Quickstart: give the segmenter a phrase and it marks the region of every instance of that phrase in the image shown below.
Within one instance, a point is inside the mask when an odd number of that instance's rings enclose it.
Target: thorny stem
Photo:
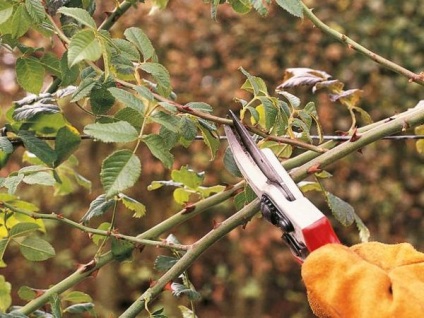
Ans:
[[[331,28],[323,22],[316,16],[314,14],[310,8],[308,8],[301,0],[301,5],[302,5],[304,14],[314,25],[325,33],[345,44],[350,48],[355,50],[366,56],[377,63],[383,65],[384,67],[404,76],[410,81],[424,86],[424,76],[415,73],[385,58],[366,48],[353,40],[347,36]]]

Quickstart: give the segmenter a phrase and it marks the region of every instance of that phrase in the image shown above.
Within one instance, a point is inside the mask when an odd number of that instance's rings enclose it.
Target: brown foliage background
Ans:
[[[254,12],[241,16],[235,13],[227,6],[220,6],[217,21],[211,20],[209,6],[199,1],[172,1],[166,10],[148,16],[149,5],[140,4],[137,10],[131,9],[111,31],[114,36],[120,37],[128,26],[139,26],[148,34],[159,55],[159,61],[168,68],[179,102],[204,101],[214,106],[214,114],[224,116],[229,108],[238,109],[233,97],[249,97],[239,89],[245,79],[238,70],[240,66],[265,80],[271,91],[280,83],[285,69],[291,67],[308,67],[323,70],[346,83],[346,87],[363,89],[362,105],[376,121],[413,106],[419,101],[422,88],[368,60],[338,43],[312,26],[311,22],[295,19],[273,4],[268,16],[263,18]],[[299,267],[280,239],[279,231],[261,220],[253,220],[246,228],[235,231],[211,248],[190,270],[190,277],[204,298],[196,307],[198,317],[313,317],[308,307]],[[422,156],[417,155],[413,141],[381,141],[336,163],[328,169],[335,177],[325,182],[327,189],[350,203],[371,231],[371,239],[388,243],[407,241],[424,251],[423,217],[424,205]],[[424,22],[424,8],[419,1],[331,1],[308,1],[316,15],[328,24],[346,34],[370,49],[416,72],[421,70],[424,60],[422,53],[424,38],[421,30]],[[57,224],[47,223],[51,239],[59,256],[46,262],[33,264],[25,262],[17,251],[9,249],[6,256],[8,266],[3,275],[14,285],[15,305],[21,302],[16,296],[17,287],[23,285],[39,288],[45,288],[68,275],[77,264],[89,261],[95,251],[86,235]],[[135,254],[133,262],[113,265],[101,270],[98,276],[79,285],[78,289],[91,293],[101,316],[115,315],[129,304],[161,274],[151,269],[155,256],[167,251],[147,248],[140,254]],[[102,192],[98,177],[101,160],[112,151],[111,146],[87,141],[77,153],[80,162],[79,171],[93,182],[93,193],[81,191],[67,197],[52,197],[49,189],[20,188],[19,195],[35,203],[45,212],[59,212],[77,221],[84,213],[91,201]],[[135,220],[123,213],[117,221],[120,232],[131,234],[139,233],[178,211],[179,207],[173,203],[171,190],[146,191],[151,181],[168,179],[170,174],[144,150],[143,157],[143,176],[132,195],[147,205],[148,213],[143,219]],[[224,170],[222,162],[223,144],[218,158],[211,162],[202,143],[197,142],[188,149],[176,149],[174,168],[187,164],[197,171],[207,171],[206,184],[229,183],[236,181]],[[304,105],[309,99],[316,102],[325,132],[329,134],[348,128],[348,114],[341,105],[332,103],[324,92],[314,95],[306,89],[292,91],[302,97]],[[192,242],[211,229],[214,221],[219,221],[235,211],[230,201],[174,229],[173,233],[184,243]],[[14,60],[9,53],[1,50],[0,87],[2,110],[24,95],[14,81]],[[355,227],[345,228],[333,221],[337,232],[346,245],[358,243],[359,239]],[[169,317],[178,317],[176,305],[186,300],[176,300],[166,291],[156,305],[164,305]],[[66,111],[73,124],[79,128],[89,120],[81,111],[68,104]],[[98,2],[98,21],[104,17],[104,13],[113,9],[113,2]],[[16,154],[15,159],[1,174],[6,175],[21,165]],[[312,200],[327,214],[328,209],[320,196],[311,196]],[[31,43],[40,42],[40,36],[32,31],[25,40]],[[60,53],[60,46],[46,42],[44,46]]]

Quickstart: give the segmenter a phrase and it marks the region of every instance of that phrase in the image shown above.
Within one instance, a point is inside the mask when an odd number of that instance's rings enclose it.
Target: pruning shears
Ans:
[[[283,233],[282,238],[289,247],[296,260],[301,263],[310,252],[326,244],[340,242],[329,221],[323,213],[305,197],[269,147],[260,150],[247,130],[231,110],[229,115],[233,122],[233,126],[225,125],[224,127],[226,136],[235,161],[241,173],[260,200],[260,206],[263,217],[268,221],[281,229]]]

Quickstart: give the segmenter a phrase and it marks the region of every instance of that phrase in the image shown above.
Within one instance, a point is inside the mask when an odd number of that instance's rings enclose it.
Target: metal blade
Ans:
[[[233,129],[236,133],[239,138],[240,144],[243,145],[246,150],[264,174],[272,183],[277,184],[282,188],[286,195],[286,199],[290,201],[295,201],[295,196],[291,192],[288,187],[283,180],[275,170],[268,160],[253,140],[246,128],[244,127],[232,111],[229,112],[231,118],[233,121]]]

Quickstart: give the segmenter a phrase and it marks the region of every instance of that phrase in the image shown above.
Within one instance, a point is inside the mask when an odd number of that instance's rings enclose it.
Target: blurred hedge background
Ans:
[[[167,10],[149,16],[150,4],[140,4],[138,9],[131,9],[110,32],[120,37],[128,26],[139,26],[148,34],[159,55],[159,61],[169,69],[178,102],[203,101],[213,105],[216,115],[225,116],[229,108],[238,109],[234,97],[249,97],[239,89],[245,79],[237,69],[241,66],[251,73],[265,79],[271,92],[281,82],[285,69],[291,67],[307,67],[323,70],[344,82],[346,89],[359,88],[363,90],[362,107],[378,120],[414,106],[422,97],[423,88],[383,68],[325,35],[309,22],[295,19],[275,5],[270,6],[269,16],[263,17],[254,12],[242,16],[235,13],[227,6],[219,6],[217,22],[211,19],[209,5],[201,1],[171,0]],[[312,317],[300,277],[300,268],[280,239],[280,231],[262,220],[254,220],[244,229],[238,229],[212,247],[190,270],[191,279],[204,298],[196,306],[198,317]],[[328,170],[335,176],[324,183],[327,189],[350,203],[371,231],[371,239],[388,243],[407,241],[424,251],[423,217],[424,205],[424,180],[423,157],[416,152],[414,141],[380,141],[332,165]],[[307,2],[317,16],[332,27],[344,33],[368,48],[418,73],[423,69],[424,55],[424,8],[419,0],[405,2],[390,0],[318,0]],[[15,287],[26,285],[37,288],[45,288],[68,275],[77,264],[89,261],[95,251],[87,237],[78,231],[52,223],[46,223],[59,256],[44,263],[29,264],[14,250],[7,250],[6,261],[9,266],[1,272]],[[154,258],[164,250],[146,248],[142,254],[135,254],[133,262],[112,265],[100,271],[99,275],[80,284],[79,289],[92,294],[101,317],[113,317],[133,301],[160,274],[152,269]],[[91,194],[80,189],[67,196],[52,196],[49,189],[28,190],[22,187],[18,194],[40,206],[42,211],[61,213],[77,221],[85,212],[91,200],[101,193],[97,169],[101,160],[113,150],[108,146],[85,141],[85,146],[76,154],[79,160],[78,171],[93,182]],[[130,194],[147,205],[148,213],[144,218],[135,220],[129,215],[122,215],[117,222],[122,233],[136,234],[159,222],[180,209],[173,202],[171,188],[148,192],[146,188],[152,180],[167,180],[171,175],[146,151],[143,164],[143,175],[137,190]],[[186,164],[197,171],[205,171],[208,185],[231,183],[235,181],[223,168],[222,155],[226,146],[223,141],[219,157],[211,162],[206,150],[199,141],[187,149],[176,149],[175,169]],[[325,132],[329,134],[348,128],[348,113],[341,105],[331,102],[325,93],[312,94],[307,88],[291,91],[302,97],[303,103],[312,100],[316,102]],[[172,232],[184,243],[191,243],[211,229],[213,221],[219,221],[234,212],[232,203],[228,202],[195,218]],[[0,88],[2,113],[15,100],[22,98],[24,94],[14,80],[14,57],[5,50],[0,50]],[[337,233],[346,245],[359,243],[356,227],[345,228],[333,221]],[[179,317],[176,306],[185,299],[176,300],[166,291],[156,304],[166,306],[166,313],[171,317]],[[65,109],[75,126],[90,119],[77,109],[68,104]],[[41,39],[39,34],[31,31],[25,40],[29,43],[44,41],[45,47],[60,53],[60,46]],[[113,8],[113,1],[98,1],[97,17],[99,21]],[[6,175],[23,164],[16,158],[0,174]],[[325,213],[329,213],[321,196],[310,197]],[[15,304],[21,303],[14,290]]]

